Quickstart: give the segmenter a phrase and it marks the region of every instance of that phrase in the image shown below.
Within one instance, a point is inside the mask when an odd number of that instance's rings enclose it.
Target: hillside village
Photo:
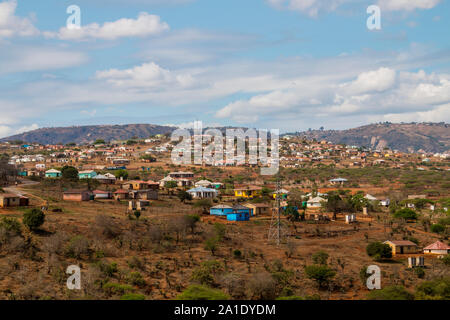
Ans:
[[[280,173],[274,176],[260,176],[258,165],[238,165],[225,161],[211,165],[174,165],[171,160],[172,143],[167,135],[156,135],[145,139],[132,139],[124,141],[105,141],[100,139],[89,145],[41,145],[21,141],[1,143],[0,150],[2,167],[0,201],[1,256],[0,297],[4,299],[53,299],[100,298],[172,299],[192,296],[198,290],[223,298],[242,299],[376,299],[394,293],[408,299],[449,298],[450,153],[405,153],[385,148],[381,150],[334,144],[328,141],[314,141],[291,135],[280,138]],[[80,263],[86,284],[81,291],[69,291],[64,286],[65,267]],[[375,263],[383,270],[383,290],[368,291],[364,269]],[[30,226],[24,217],[31,212],[45,217],[40,225]],[[446,293],[423,289],[446,282]]]

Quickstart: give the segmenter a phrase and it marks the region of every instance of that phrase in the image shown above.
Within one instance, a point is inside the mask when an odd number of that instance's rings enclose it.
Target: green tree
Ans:
[[[205,241],[205,249],[211,251],[211,254],[214,255],[218,247],[218,241],[217,237],[212,237],[214,238],[210,238]]]
[[[71,166],[64,166],[61,170],[61,174],[63,179],[67,180],[76,181],[79,179],[78,172],[78,171],[75,167]]]
[[[377,261],[385,259],[389,259],[392,258],[392,249],[388,244],[384,244],[380,242],[372,242],[371,244],[370,242],[366,248],[366,251],[369,256],[373,258]]]
[[[333,213],[333,220],[336,220],[337,216],[337,213],[339,213],[345,210],[346,206],[344,201],[337,192],[330,192],[328,198],[328,200],[325,205],[325,208]]]
[[[434,233],[439,233],[437,234],[444,233],[446,229],[446,227],[444,225],[440,224],[433,224],[431,227],[431,231]]]
[[[44,222],[45,220],[45,216],[43,212],[39,209],[33,208],[35,209],[28,210],[24,213],[23,218],[23,224],[27,226],[30,230],[35,230],[39,228]]]
[[[184,190],[180,190],[177,195],[177,196],[183,204],[184,203],[186,202],[184,201],[188,201],[192,200],[192,195]]]
[[[117,179],[124,178],[122,179],[127,179],[129,175],[128,173],[129,172],[123,169],[119,169],[121,170],[117,170],[114,174]]]
[[[331,280],[335,277],[336,273],[336,272],[327,266],[325,265],[313,265],[309,266],[305,266],[305,273],[308,278],[314,280],[318,284],[319,288],[325,288],[329,285]]]
[[[184,216],[185,223],[187,226],[187,227],[191,229],[191,233],[194,234],[196,224],[200,221],[200,216],[196,214],[191,214],[193,215],[188,215]]]
[[[418,217],[416,212],[413,210],[409,208],[405,208],[398,210],[394,213],[394,217],[397,218],[402,218],[406,220],[417,220]]]
[[[300,215],[296,207],[292,206],[287,206],[285,210],[283,212],[284,215],[287,216],[290,221],[299,221]]]

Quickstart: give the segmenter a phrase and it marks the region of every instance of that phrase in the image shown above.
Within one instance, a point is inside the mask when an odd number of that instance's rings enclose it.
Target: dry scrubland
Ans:
[[[31,197],[32,205],[41,206],[47,199],[49,206],[43,226],[37,231],[31,232],[22,225],[20,233],[2,231],[0,253],[0,299],[118,299],[123,298],[174,299],[191,284],[200,283],[220,290],[234,299],[269,299],[291,295],[313,298],[318,296],[322,299],[365,299],[368,292],[360,276],[361,269],[372,264],[380,265],[382,272],[382,286],[401,285],[412,292],[422,281],[450,275],[449,267],[434,258],[427,257],[424,277],[420,278],[415,272],[407,268],[406,257],[392,259],[392,261],[376,262],[366,254],[366,246],[370,241],[414,237],[423,247],[439,239],[437,234],[426,232],[420,223],[406,223],[402,221],[387,222],[388,210],[373,213],[368,217],[359,216],[359,223],[352,225],[345,224],[341,214],[336,222],[318,223],[305,221],[293,222],[283,219],[283,229],[287,235],[280,246],[268,243],[267,236],[272,216],[255,217],[248,222],[231,223],[201,214],[202,210],[180,200],[164,191],[138,219],[132,219],[126,214],[127,204],[111,200],[76,203],[62,201],[60,192],[64,186],[48,183],[22,187]],[[362,181],[379,178],[375,174],[369,177],[354,170],[353,174],[361,176],[361,184],[352,191],[362,189],[395,194],[430,189],[426,182],[430,177],[425,172],[423,177],[409,177],[409,182],[422,189],[406,189],[405,182],[407,172],[386,169],[385,177],[396,174],[397,178],[382,187]],[[313,264],[312,255],[322,250],[329,255],[327,264],[338,273],[331,281],[321,288],[305,275],[305,267]],[[240,182],[256,181],[257,169],[239,169],[221,170],[196,168],[197,175],[225,179],[233,179]],[[80,265],[82,270],[82,291],[66,289],[66,267],[75,264]],[[288,183],[301,189],[308,186],[296,183],[303,173],[284,170],[280,173]],[[448,173],[443,172],[433,182],[433,189],[443,195],[449,190],[444,186]],[[23,209],[0,210],[2,216],[22,219]],[[198,214],[202,220],[195,222],[185,216]],[[147,178],[160,178],[164,172],[148,174]]]

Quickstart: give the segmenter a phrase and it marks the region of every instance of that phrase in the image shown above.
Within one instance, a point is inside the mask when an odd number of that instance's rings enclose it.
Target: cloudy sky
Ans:
[[[0,1],[0,137],[41,127],[98,124],[146,123],[186,125],[200,119],[207,125],[240,125],[261,128],[277,128],[283,131],[304,130],[311,128],[342,129],[375,122],[450,121],[450,0],[279,0],[45,0]],[[368,30],[366,22],[370,15],[366,10],[372,4],[381,8],[381,30]],[[81,28],[68,30],[66,22],[70,15],[66,10],[72,4],[81,8]]]

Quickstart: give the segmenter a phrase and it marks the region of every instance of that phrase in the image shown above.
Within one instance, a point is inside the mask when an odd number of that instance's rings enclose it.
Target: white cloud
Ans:
[[[169,30],[169,25],[165,22],[161,21],[160,17],[156,15],[151,15],[145,12],[141,12],[136,19],[131,19],[123,18],[113,22],[106,22],[102,25],[95,23],[83,25],[78,29],[69,29],[66,27],[61,28],[58,33],[50,32],[45,32],[44,35],[48,37],[55,37],[64,40],[79,40],[96,39],[113,40],[125,37],[145,37],[159,34],[165,31]]]
[[[319,13],[324,12],[328,12],[333,11],[342,4],[354,2],[355,0],[300,0],[267,0],[269,4],[278,9],[285,9],[305,13],[312,17],[316,17]]]
[[[53,47],[37,46],[21,46],[9,44],[8,50],[0,51],[0,74],[6,73],[10,73],[51,70],[77,66],[86,62],[88,58],[86,54],[78,51],[71,51]]]
[[[351,4],[360,4],[362,0],[265,0],[272,6],[281,10],[288,10],[301,12],[312,17],[317,17],[320,13],[327,12],[332,12],[341,7]],[[382,10],[389,11],[413,11],[417,9],[432,9],[442,1],[440,0],[378,0],[378,4]],[[374,3],[367,2],[367,6]]]
[[[0,2],[0,37],[25,36],[33,36],[39,34],[39,31],[35,28],[33,24],[29,18],[22,18],[15,15],[15,11],[17,7],[17,0],[9,0],[11,1]]]
[[[316,119],[338,119],[353,117],[376,119],[388,119],[383,117],[388,114],[393,118],[401,119],[402,114],[412,121],[427,121],[431,119],[435,121],[444,121],[449,117],[441,113],[447,109],[450,102],[450,74],[427,74],[422,70],[416,73],[406,72],[397,72],[390,68],[380,68],[373,71],[362,72],[352,81],[344,81],[340,79],[317,81],[313,80],[296,88],[287,88],[257,95],[247,99],[238,100],[230,103],[216,113],[217,118],[227,118],[242,123],[249,123],[259,121],[266,118],[272,120],[289,115],[299,119],[306,117],[312,122]]]
[[[0,125],[0,138],[6,137],[14,135],[19,134],[30,131],[38,129],[40,127],[36,124],[31,124],[33,125],[18,127],[20,128],[15,128],[10,126]]]
[[[376,91],[377,92],[381,92],[391,88],[395,84],[396,78],[396,71],[389,68],[383,67],[379,69],[374,71],[364,72],[359,75],[356,80],[343,86],[348,92],[354,94],[358,94]]]
[[[379,0],[378,3],[382,10],[397,11],[413,11],[417,9],[431,9],[438,5],[442,0]]]
[[[96,78],[104,80],[116,86],[123,87],[145,88],[149,88],[153,87],[159,89],[162,87],[171,86],[188,87],[194,84],[194,78],[189,74],[175,74],[161,67],[153,62],[149,63],[145,63],[139,66],[124,70],[112,69],[105,71],[100,71],[96,73]]]

